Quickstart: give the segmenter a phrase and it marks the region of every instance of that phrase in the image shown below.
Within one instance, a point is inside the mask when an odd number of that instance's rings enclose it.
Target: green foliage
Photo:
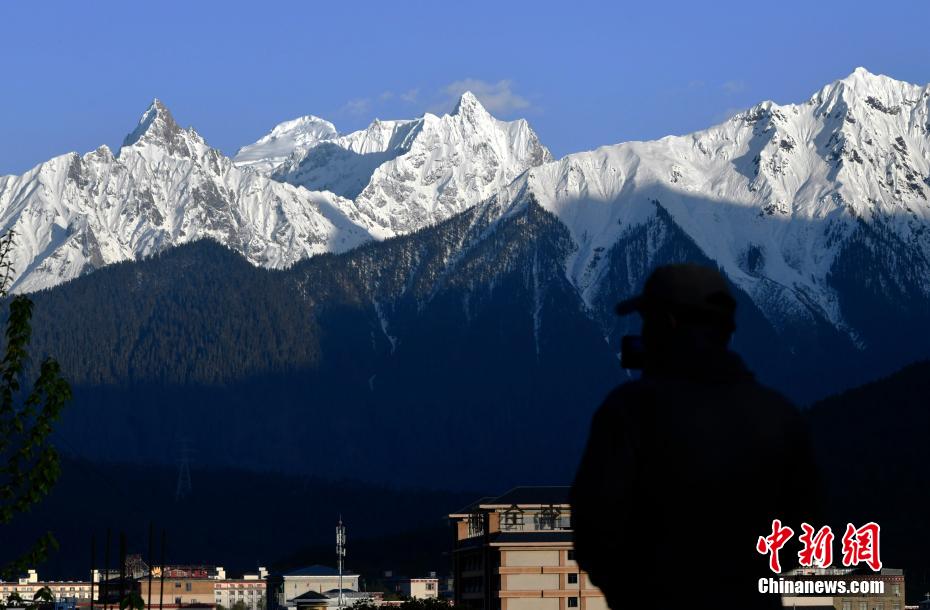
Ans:
[[[58,455],[49,440],[53,424],[71,396],[70,385],[63,379],[59,364],[49,357],[39,364],[38,377],[30,384],[25,381],[30,370],[29,349],[32,333],[32,302],[26,295],[15,295],[9,302],[9,312],[6,323],[5,346],[0,363],[0,540],[5,528],[9,528],[16,515],[24,513],[48,494],[60,474]],[[0,565],[0,577],[7,578],[39,563],[56,544],[54,537],[47,531],[22,556],[6,565]],[[0,237],[0,298],[7,297],[11,276],[9,255],[14,235],[10,232]]]
[[[231,610],[249,610],[249,606],[242,600],[238,600],[231,606]]]

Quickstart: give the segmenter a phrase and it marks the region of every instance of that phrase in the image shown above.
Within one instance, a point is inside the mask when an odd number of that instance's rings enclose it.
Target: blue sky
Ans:
[[[500,118],[526,117],[557,156],[629,139],[648,139],[701,129],[765,98],[783,103],[803,100],[823,85],[844,76],[860,65],[899,79],[923,84],[930,81],[930,3],[921,1],[873,4],[850,2],[583,2],[349,2],[177,2],[162,0],[155,2],[0,2],[0,59],[0,174],[19,173],[55,155],[74,150],[84,153],[104,143],[116,148],[154,96],[163,99],[183,126],[192,125],[213,145],[230,154],[260,136],[280,121],[312,113],[333,121],[342,132],[360,128],[374,118],[406,118],[450,108],[456,92],[471,87]]]

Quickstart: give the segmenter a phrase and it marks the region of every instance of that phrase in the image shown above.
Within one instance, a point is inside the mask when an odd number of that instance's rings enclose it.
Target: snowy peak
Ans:
[[[844,90],[854,92],[862,98],[866,98],[879,94],[888,95],[890,101],[901,101],[910,95],[919,95],[922,87],[903,81],[899,81],[885,75],[875,74],[862,67],[858,67],[849,75],[827,87],[838,87],[842,86]]]
[[[781,105],[765,101],[717,126],[685,136],[672,136],[649,142],[629,142],[571,155],[531,170],[507,189],[501,211],[520,209],[531,198],[559,218],[568,228],[577,248],[566,262],[566,274],[589,305],[593,305],[611,272],[611,252],[628,234],[652,222],[660,208],[699,248],[745,290],[776,323],[793,316],[819,316],[854,336],[847,326],[833,278],[842,255],[866,239],[875,257],[884,261],[891,243],[911,258],[899,271],[922,278],[916,291],[930,299],[930,125],[928,89],[860,70],[827,86],[804,103]],[[882,280],[885,286],[899,285],[899,277]]]
[[[292,155],[301,155],[318,143],[338,137],[338,133],[333,123],[312,115],[307,115],[277,125],[267,134],[252,144],[242,147],[233,159],[234,164],[240,167],[249,167],[263,173],[269,174]]]
[[[182,129],[177,123],[168,109],[157,97],[142,115],[136,128],[124,139],[122,148],[133,147],[139,148],[150,147],[159,148],[171,155],[179,157],[188,157],[194,155],[197,149],[205,145],[204,140],[192,129]]]
[[[286,137],[290,137],[299,142],[323,139],[329,139],[339,135],[333,123],[313,115],[307,115],[293,120],[283,122],[278,125],[267,135],[260,139],[257,143],[265,143]]]
[[[853,109],[860,109],[864,112],[871,110],[882,113],[890,117],[899,116],[906,117],[910,111],[928,96],[928,88],[897,80],[884,75],[874,74],[859,66],[851,75],[825,86],[809,100],[809,104],[822,106],[826,109],[837,107]]]
[[[928,89],[858,69],[798,104],[763,102],[707,130],[648,142],[627,142],[554,160],[525,119],[506,122],[493,117],[470,91],[462,95],[452,113],[405,120],[374,120],[367,128],[340,136],[331,122],[310,115],[279,124],[261,139],[239,151],[235,163],[207,145],[193,129],[181,129],[162,102],[154,100],[115,158],[105,147],[86,155],[62,155],[21,176],[0,177],[0,223],[24,237],[15,257],[16,268],[26,270],[15,289],[27,291],[48,287],[113,262],[135,258],[195,239],[211,237],[241,252],[255,264],[279,268],[316,253],[343,251],[366,241],[413,232],[481,204],[504,215],[533,201],[556,216],[566,227],[575,245],[565,262],[565,275],[593,312],[615,273],[611,261],[635,259],[647,267],[661,241],[661,231],[650,235],[654,243],[624,251],[631,233],[671,222],[752,297],[775,323],[792,316],[819,316],[842,330],[847,328],[834,280],[838,263],[851,242],[876,255],[906,251],[914,256],[896,267],[915,276],[913,293],[930,296],[930,94]],[[879,289],[902,283],[892,276]]]
[[[312,147],[302,156],[293,155],[271,175],[276,179],[315,190],[326,190],[354,199],[363,223],[377,237],[387,237],[416,230],[443,220],[474,205],[496,193],[529,168],[551,160],[551,155],[524,120],[505,122],[492,117],[471,92],[465,92],[452,113],[440,117],[429,113],[417,119],[394,121],[375,120],[365,129],[320,143]]]
[[[237,251],[254,264],[273,268],[284,267],[316,253],[343,251],[370,240],[372,236],[352,220],[353,203],[329,193],[311,192],[275,181],[256,172],[241,170],[217,150],[212,148],[192,129],[181,129],[163,104],[156,99],[147,109],[115,158],[105,146],[83,156],[73,153],[54,158],[23,175],[0,179],[0,224],[22,236],[12,257],[15,274],[13,291],[28,292],[53,286],[112,263],[144,257],[177,245],[203,238],[213,239]]]
[[[467,120],[474,122],[492,120],[491,116],[473,93],[468,91],[462,94],[453,111],[452,115],[460,116]]]

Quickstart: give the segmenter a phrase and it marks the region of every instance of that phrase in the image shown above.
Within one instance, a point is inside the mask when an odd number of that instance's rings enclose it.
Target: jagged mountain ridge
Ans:
[[[803,104],[780,105],[766,101],[709,130],[647,142],[629,142],[576,154],[530,169],[503,192],[503,211],[526,204],[528,194],[567,225],[576,247],[566,261],[566,274],[588,305],[598,312],[606,309],[601,292],[611,274],[611,252],[627,233],[654,217],[658,202],[680,228],[747,293],[779,328],[792,321],[823,319],[861,344],[850,295],[842,288],[851,273],[850,255],[879,263],[871,280],[892,304],[905,292],[910,299],[930,303],[930,89],[871,74],[861,68],[848,77],[823,88]]]
[[[254,264],[277,269],[321,252],[341,252],[365,242],[412,231],[445,218],[472,205],[534,163],[551,158],[524,121],[503,123],[490,116],[471,94],[465,94],[455,114],[403,122],[377,122],[365,131],[339,138],[332,123],[310,116],[283,123],[257,142],[240,150],[235,163],[208,145],[194,129],[181,129],[163,104],[156,99],[115,156],[105,146],[83,156],[73,153],[53,159],[20,176],[0,176],[0,227],[19,234],[14,253],[14,291],[27,292],[53,286],[114,262],[137,259],[188,241],[208,237],[234,248]],[[374,193],[410,192],[414,185],[424,193],[410,209],[403,227],[387,216],[372,214],[371,197],[357,201],[326,191],[310,190],[268,178],[263,170],[306,149],[320,150],[331,141],[350,142],[340,150],[364,162],[350,164],[345,179]],[[393,131],[393,125],[410,125],[411,145],[390,150],[391,138],[381,141],[380,134]],[[407,175],[410,165],[423,166],[426,178]],[[400,169],[389,171],[379,166],[396,156]],[[374,186],[367,184],[372,173],[387,172]],[[424,162],[432,150],[437,158]],[[395,211],[406,204],[394,202]]]
[[[375,121],[366,129],[320,143],[301,154],[292,155],[271,174],[276,179],[316,190],[327,190],[354,199],[365,224],[378,238],[386,238],[444,220],[494,195],[528,168],[553,159],[524,119],[505,123],[492,117],[473,94],[465,92],[453,112],[440,117],[429,113],[410,121]]]
[[[18,260],[33,279],[18,281],[17,290],[47,286],[109,262],[141,256],[189,238],[209,236],[240,251],[255,264],[278,267],[322,251],[340,251],[373,238],[380,239],[428,226],[476,205],[493,205],[503,215],[532,199],[566,225],[574,246],[565,259],[565,274],[594,316],[610,328],[609,303],[617,288],[607,289],[624,238],[649,221],[660,206],[708,259],[717,262],[779,329],[828,323],[861,348],[865,346],[864,327],[874,325],[861,303],[866,292],[873,306],[888,304],[910,318],[930,294],[930,210],[926,201],[930,188],[928,89],[860,70],[823,88],[804,103],[784,105],[764,102],[708,130],[649,142],[622,143],[553,160],[524,121],[502,122],[493,118],[467,93],[452,114],[405,121],[376,121],[364,130],[341,136],[314,117],[283,123],[250,149],[254,156],[239,163],[252,166],[239,174],[259,181],[261,170],[287,153],[286,160],[272,169],[274,177],[337,192],[310,196],[322,216],[302,220],[310,228],[293,232],[288,214],[253,211],[253,216],[282,218],[256,232],[248,222],[209,222],[193,230],[155,231],[145,221],[128,227],[143,238],[116,240],[120,247],[96,248],[99,231],[75,231],[71,220],[56,219],[57,232],[23,223],[9,193],[33,197],[35,190],[23,177],[0,178],[0,198],[7,227],[12,217],[30,230],[58,235],[76,233],[62,253],[47,236]],[[89,177],[61,168],[54,192],[63,197],[99,182],[101,172]],[[203,146],[194,133],[191,146],[168,136],[157,138],[165,152],[144,156],[142,166]],[[46,223],[60,213],[52,196],[30,214]],[[188,215],[214,217],[221,204]],[[299,203],[307,198],[302,189],[284,191]],[[855,271],[863,266],[874,270],[872,280]],[[308,214],[296,202],[290,215]],[[655,258],[648,249],[639,255],[646,261]],[[308,234],[315,243],[300,249]],[[177,194],[186,191],[179,180]]]
[[[350,220],[354,204],[330,193],[312,192],[274,181],[256,172],[240,170],[192,129],[181,129],[162,102],[155,100],[115,156],[105,145],[83,156],[73,153],[57,157],[20,176],[0,177],[0,226],[17,234],[13,253],[14,291],[28,292],[53,286],[114,262],[137,259],[178,244],[209,237],[236,249],[254,264],[278,268],[319,252],[344,251],[371,238],[366,231]]]

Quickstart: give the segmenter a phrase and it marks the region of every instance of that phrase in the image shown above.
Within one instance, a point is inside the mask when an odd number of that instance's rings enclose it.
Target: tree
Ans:
[[[49,493],[60,473],[58,454],[49,439],[53,424],[72,395],[70,387],[63,377],[58,362],[48,357],[38,366],[38,374],[34,381],[27,383],[27,377],[33,372],[28,352],[31,336],[32,301],[25,295],[15,295],[9,300],[0,371],[0,539],[4,539],[3,530],[10,527],[15,517],[27,511]],[[0,577],[8,578],[38,564],[57,543],[50,532],[46,532],[21,556],[0,567]],[[7,298],[13,275],[11,256],[14,234],[10,231],[0,237],[0,299]]]

